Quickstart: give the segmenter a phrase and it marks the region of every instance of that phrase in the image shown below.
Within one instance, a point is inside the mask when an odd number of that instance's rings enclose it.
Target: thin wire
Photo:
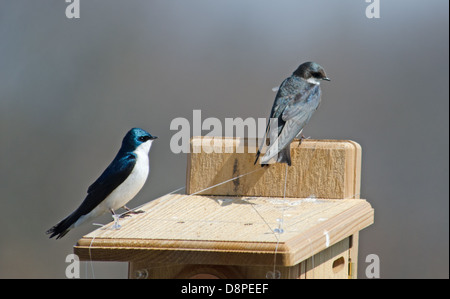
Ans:
[[[268,227],[270,230],[274,235],[278,242],[278,237],[275,232],[271,227],[270,225],[264,218],[257,210],[255,207],[255,204],[252,203],[251,206],[263,221]]]
[[[253,173],[259,171],[263,169],[264,168],[260,168],[255,170],[254,170],[238,176],[227,180],[209,187],[208,187],[204,189],[193,193],[188,195],[185,197],[183,197],[183,199],[188,197],[191,196],[196,195],[203,192],[219,186],[224,184],[242,177]]]
[[[90,243],[88,251],[89,252],[90,266],[91,266],[92,278],[95,279],[95,276],[93,262],[92,258],[91,249],[93,243],[96,237],[97,236],[94,236]],[[94,223],[93,225],[101,226],[101,228],[105,226],[101,224],[98,224]],[[86,279],[87,277],[87,271],[86,273]]]
[[[275,248],[274,259],[273,274],[275,278],[276,276],[276,259],[279,245],[280,241],[279,237],[275,234],[277,241],[276,247]],[[282,234],[284,232],[282,227],[283,225],[284,220],[284,216],[285,206],[282,208],[282,212],[281,217],[279,220],[279,227],[277,232],[278,234]],[[288,164],[285,164],[285,179],[284,186],[283,199],[287,198],[286,197],[287,173],[288,175]]]
[[[144,203],[134,208],[130,209],[130,211],[126,211],[126,212],[119,214],[119,218],[123,215],[129,213],[131,211],[134,211],[138,209],[147,204],[149,203],[147,202],[145,203]],[[181,187],[166,194],[162,196],[159,197],[164,197],[168,195],[172,194],[179,191],[186,188],[185,187],[184,185],[183,187]]]
[[[96,236],[94,236],[90,244],[89,249],[90,264],[91,268],[92,275],[92,279],[95,279],[94,269],[93,262],[92,258],[91,251],[92,244],[95,239]]]
[[[201,193],[227,183],[240,178],[256,172],[261,170],[264,168],[260,168],[255,170],[254,170],[240,175],[224,181],[214,185],[184,196],[182,197],[177,198],[174,202],[170,202],[172,204],[190,197]],[[162,201],[154,208],[153,212],[165,207],[169,202],[167,202],[166,205],[162,205]],[[170,198],[168,198],[163,201],[168,201],[169,199]]]

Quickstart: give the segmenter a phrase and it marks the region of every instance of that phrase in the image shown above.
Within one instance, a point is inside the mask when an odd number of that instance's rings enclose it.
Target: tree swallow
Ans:
[[[269,121],[263,141],[257,153],[255,163],[257,162],[263,147],[266,143],[267,134],[269,133],[270,143],[265,155],[261,157],[260,162],[263,166],[269,163],[271,159],[276,158],[276,162],[291,164],[290,149],[290,144],[295,137],[301,134],[304,127],[308,122],[314,112],[319,106],[321,99],[320,80],[325,80],[330,81],[322,67],[314,62],[305,62],[296,69],[291,76],[284,80],[281,84],[276,95],[272,108]]]
[[[132,128],[124,137],[121,148],[112,162],[95,182],[88,188],[86,197],[82,203],[73,213],[46,232],[51,238],[57,235],[57,239],[61,238],[73,228],[110,210],[114,217],[116,210],[122,207],[129,211],[132,211],[125,206],[131,199],[133,199],[143,186],[149,174],[149,159],[148,155],[153,141],[156,137],[141,129],[137,128]]]

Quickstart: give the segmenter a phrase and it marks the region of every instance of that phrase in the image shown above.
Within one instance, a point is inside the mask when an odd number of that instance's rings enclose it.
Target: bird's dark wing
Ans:
[[[287,122],[289,119],[295,118],[298,120],[309,120],[309,118],[312,114],[318,107],[320,103],[320,98],[321,94],[319,85],[315,85],[311,88],[306,88],[296,95],[295,99],[288,104],[283,111],[282,115],[282,119]]]
[[[278,137],[278,147],[282,149],[289,145],[296,136],[302,131],[304,127],[309,121],[313,113],[318,107],[320,103],[321,92],[318,85],[314,85],[312,88],[304,90],[294,101],[289,104],[283,112],[282,119],[286,122],[281,132]]]
[[[113,161],[101,175],[88,189],[88,194],[80,206],[71,214],[52,228],[47,231],[51,238],[56,235],[58,240],[68,232],[70,227],[82,216],[87,214],[100,204],[107,196],[123,182],[124,182],[134,168],[136,161],[136,156],[132,152],[125,155],[119,155],[119,153]]]
[[[120,158],[116,157],[113,161],[102,174],[88,189],[88,195],[79,208],[83,207],[88,211],[84,214],[88,213],[93,209],[101,202],[129,176],[135,165],[136,161],[136,155],[133,153],[128,153]]]
[[[296,94],[291,94],[288,101],[279,106],[282,107],[281,115],[278,119],[279,126],[278,131],[278,137],[269,148],[264,156],[264,161],[268,161],[277,155],[281,151],[288,146],[289,146],[292,141],[302,130],[309,120],[314,111],[316,110],[320,102],[320,89],[318,85],[312,85],[305,83],[298,86]]]
[[[289,93],[291,90],[290,86],[292,85],[292,77],[289,77],[282,82],[279,88],[274,101],[270,114],[269,119],[264,136],[258,151],[256,155],[256,159],[254,164],[256,164],[263,148],[266,143],[266,138],[269,138],[271,140],[275,140],[281,131],[284,126],[285,122],[282,118],[283,112],[286,108],[290,102],[294,101],[296,94],[294,93]],[[274,123],[276,119],[277,124]]]

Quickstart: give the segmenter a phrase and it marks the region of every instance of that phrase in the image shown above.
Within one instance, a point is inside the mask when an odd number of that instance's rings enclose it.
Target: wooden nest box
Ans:
[[[256,153],[248,151],[258,145],[249,145],[249,140],[241,138],[193,137],[191,141],[191,152],[188,157],[186,194],[169,194],[148,203],[141,208],[145,213],[120,220],[121,230],[110,230],[111,224],[96,230],[80,239],[73,250],[83,261],[123,261],[129,263],[129,278],[356,278],[359,231],[373,223],[374,211],[367,201],[359,198],[361,167],[361,147],[356,142],[335,140],[304,140],[300,146],[296,140],[291,145],[292,166],[287,168],[285,164],[273,164],[268,167],[253,164]],[[244,149],[242,153],[235,153],[238,146]]]

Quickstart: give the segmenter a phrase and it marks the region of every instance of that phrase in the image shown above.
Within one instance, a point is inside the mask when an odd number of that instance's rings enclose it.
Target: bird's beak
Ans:
[[[155,136],[151,136],[150,139],[151,140],[157,139],[159,137]]]
[[[321,79],[328,81],[331,81],[331,79],[327,77],[325,77]]]

